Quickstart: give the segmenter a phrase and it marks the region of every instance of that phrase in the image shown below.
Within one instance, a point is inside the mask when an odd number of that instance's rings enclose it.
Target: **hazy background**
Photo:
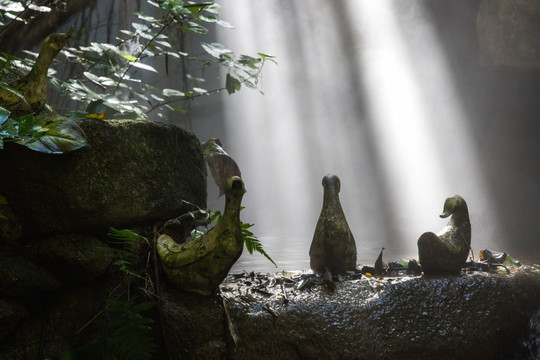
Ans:
[[[254,231],[281,269],[309,268],[308,250],[322,204],[321,178],[327,173],[337,174],[342,181],[341,202],[357,243],[359,263],[373,263],[381,247],[386,247],[386,260],[402,257],[417,257],[416,241],[423,232],[440,230],[448,221],[439,218],[445,198],[459,193],[468,203],[473,228],[472,245],[476,257],[482,248],[504,251],[527,260],[538,260],[537,235],[540,229],[537,207],[540,202],[538,187],[540,145],[538,139],[539,100],[538,95],[540,80],[537,74],[505,69],[487,69],[478,65],[478,48],[475,24],[478,1],[325,1],[230,0],[221,2],[221,17],[234,25],[235,29],[217,29],[217,40],[238,53],[263,52],[277,56],[278,65],[268,64],[263,71],[262,87],[265,95],[249,90],[208,100],[193,106],[193,129],[202,141],[210,137],[220,137],[226,149],[239,163],[248,191],[244,198],[243,221],[255,223]],[[273,266],[263,257],[244,254],[234,270],[270,270]],[[209,193],[209,207],[221,208],[215,193]]]
[[[217,41],[236,52],[253,55],[260,52],[276,56],[278,65],[267,63],[260,83],[264,95],[246,88],[230,96],[226,93],[198,98],[191,102],[189,116],[170,116],[169,122],[191,129],[202,142],[210,138],[220,138],[228,152],[239,164],[247,190],[243,203],[242,221],[256,224],[252,229],[281,269],[304,269],[309,267],[308,251],[322,204],[322,177],[329,172],[341,178],[341,202],[357,243],[359,264],[373,264],[382,246],[386,248],[385,260],[417,257],[416,241],[424,231],[439,231],[448,220],[438,218],[446,198],[455,194],[463,196],[468,203],[472,225],[472,246],[476,257],[482,248],[508,252],[518,259],[539,262],[539,161],[540,77],[537,73],[508,69],[490,69],[479,65],[476,17],[480,0],[325,0],[222,0],[221,18],[234,25],[234,29],[217,27],[207,36],[190,38],[187,50],[191,56],[204,56],[199,41]],[[90,37],[99,41],[113,39],[118,28],[128,28],[131,20],[126,15],[143,8],[151,13],[156,10],[140,1],[101,0],[95,9],[81,15],[75,27],[87,29]],[[260,255],[248,255],[247,250],[233,270],[275,270],[270,262]],[[169,88],[181,88],[181,76],[173,71],[168,75],[163,71],[159,74],[144,72],[145,81]],[[204,71],[206,89],[223,87],[226,73],[212,68]],[[210,178],[208,207],[221,211],[224,204]],[[121,14],[115,23],[109,23],[115,11]]]

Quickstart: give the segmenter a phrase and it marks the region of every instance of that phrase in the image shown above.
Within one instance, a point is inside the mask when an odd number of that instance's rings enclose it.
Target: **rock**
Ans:
[[[39,153],[15,144],[6,144],[4,150],[0,150],[0,188],[22,229],[22,236],[27,237],[55,232],[62,233],[86,233],[105,231],[111,226],[134,223],[148,222],[176,217],[190,209],[182,200],[196,204],[202,208],[206,208],[206,169],[199,142],[193,134],[175,126],[135,120],[116,120],[104,121],[92,119],[76,120],[85,133],[89,146],[66,154],[54,155]],[[9,240],[9,232],[3,231],[0,235],[0,239]]]
[[[2,324],[0,327],[0,343],[2,343],[6,337],[12,333],[20,322],[22,320],[28,315],[24,305],[11,299],[0,299],[0,324]]]
[[[480,62],[484,65],[495,67],[503,66],[522,69],[540,70],[540,2],[525,0],[481,0],[477,18],[477,29],[478,33]]]
[[[398,359],[522,359],[525,341],[532,347],[538,343],[538,316],[540,292],[540,275],[530,272],[521,272],[508,275],[493,275],[474,273],[458,277],[425,277],[411,276],[368,278],[356,274],[341,276],[334,292],[330,292],[322,285],[312,285],[309,290],[298,290],[301,275],[267,274],[249,274],[229,276],[221,288],[221,296],[204,296],[181,291],[166,283],[162,289],[159,306],[161,317],[155,307],[145,311],[144,316],[152,319],[152,337],[161,348],[154,358],[165,359],[164,333],[173,359]],[[61,289],[35,301],[28,311],[31,315],[17,326],[14,342],[0,348],[0,359],[18,360],[49,357],[88,344],[100,343],[108,337],[110,313],[106,311],[107,299],[125,300],[125,288],[118,286],[122,281],[122,273],[115,276],[104,276],[89,285]],[[134,285],[132,295],[143,301],[149,300]],[[40,339],[43,340],[43,352],[38,354]]]
[[[110,318],[106,311],[107,307],[106,299],[113,299],[121,296],[123,289],[117,285],[123,281],[121,277],[112,276],[103,278],[89,285],[62,289],[55,293],[40,298],[39,303],[31,317],[21,323],[16,332],[13,348],[24,355],[19,357],[12,355],[9,360],[28,359],[43,359],[51,357],[87,344],[97,343],[107,338],[108,334],[106,325]],[[41,345],[42,354],[38,353]],[[0,360],[3,355],[0,351]]]
[[[169,343],[175,355],[174,359],[213,359],[217,360],[226,358],[229,343],[228,338],[227,326],[220,296],[209,297],[181,291],[168,286],[162,293],[163,302],[161,308],[163,312],[165,325],[169,339]]]
[[[104,243],[93,237],[85,235],[70,234],[72,235],[57,235],[40,242],[36,245],[30,248],[32,254],[35,259],[54,273],[63,283],[80,284],[89,282],[101,276],[111,263],[114,257],[113,251]]]
[[[437,278],[408,277],[379,279],[373,278],[338,282],[336,291],[332,294],[319,287],[307,292],[279,286],[278,278],[268,280],[265,287],[245,286],[241,284],[225,284],[225,288],[234,289],[224,295],[229,299],[231,319],[240,343],[233,351],[230,359],[409,359],[509,359],[517,352],[528,328],[528,320],[535,309],[539,308],[540,276],[533,274],[516,274],[511,276],[489,275],[468,275],[460,277]],[[264,284],[263,280],[252,279],[253,284]]]
[[[0,213],[5,217],[3,218],[0,217],[0,240],[4,239],[7,240],[15,240],[21,237],[22,233],[22,227],[17,218],[16,218],[8,204],[0,204]]]
[[[62,285],[54,275],[46,269],[21,256],[15,256],[0,254],[0,295],[12,297],[27,297],[39,295],[42,293],[54,290],[59,289]]]

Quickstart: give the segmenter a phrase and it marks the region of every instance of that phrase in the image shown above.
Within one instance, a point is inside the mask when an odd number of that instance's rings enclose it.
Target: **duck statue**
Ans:
[[[66,33],[58,33],[48,36],[43,43],[37,59],[29,73],[17,80],[7,83],[13,88],[21,93],[25,97],[26,103],[20,97],[9,91],[4,89],[0,89],[0,106],[10,111],[10,116],[14,118],[23,115],[30,113],[38,114],[43,108],[45,104],[47,93],[47,75],[48,69],[53,59],[67,43],[73,31],[73,27]]]
[[[324,191],[323,206],[317,224],[309,252],[311,269],[317,273],[322,274],[328,270],[333,274],[343,273],[347,271],[356,271],[357,250],[355,240],[349,227],[339,199],[340,185],[340,179],[335,175],[325,175],[322,180]]]
[[[242,253],[244,244],[239,214],[243,195],[246,191],[242,179],[236,175],[228,179],[225,189],[225,208],[223,214],[217,224],[205,234],[198,238],[185,243],[178,244],[169,236],[165,234],[160,235],[157,240],[157,252],[161,260],[162,268],[168,280],[176,287],[180,289],[205,295],[211,295],[216,291],[219,285],[227,275],[230,269]]]
[[[467,259],[471,243],[471,226],[466,202],[460,195],[447,198],[444,204],[443,212],[439,217],[444,218],[451,217],[447,225],[439,233],[427,232],[421,235],[418,241],[419,260],[421,264],[424,274],[459,274]]]

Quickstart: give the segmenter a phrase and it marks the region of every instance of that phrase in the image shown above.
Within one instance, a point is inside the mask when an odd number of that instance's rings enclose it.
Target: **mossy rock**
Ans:
[[[105,231],[111,226],[119,226],[123,224],[140,223],[175,217],[188,210],[184,200],[206,208],[206,169],[199,141],[193,134],[175,126],[136,120],[108,120],[84,119],[76,121],[86,135],[88,146],[65,154],[55,155],[36,152],[15,144],[6,144],[4,150],[0,150],[0,191],[5,198],[16,219],[12,223],[22,227],[22,237],[26,237],[54,233],[80,233]],[[9,236],[20,232],[3,230],[0,234],[0,239],[15,240]]]
[[[10,297],[30,297],[38,295],[42,293],[59,289],[62,285],[56,277],[46,269],[26,258],[22,256],[5,256],[5,254],[0,254],[0,295],[4,295]]]
[[[91,236],[75,234],[58,235],[48,238],[34,246],[30,248],[33,257],[38,262],[52,271],[62,282],[70,284],[82,284],[87,283],[103,275],[108,266],[110,265],[114,257],[113,251],[103,242]]]
[[[15,330],[17,326],[22,320],[28,316],[28,314],[24,306],[20,303],[11,299],[5,298],[0,300],[0,322],[3,326],[0,326],[0,342],[3,342],[6,337],[11,334],[11,332]]]

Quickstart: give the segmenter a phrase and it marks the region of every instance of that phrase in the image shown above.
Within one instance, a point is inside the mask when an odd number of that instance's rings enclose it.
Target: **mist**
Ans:
[[[193,106],[193,130],[201,140],[219,136],[228,152],[239,164],[247,188],[241,220],[255,224],[253,230],[281,270],[309,268],[308,251],[322,204],[321,178],[328,173],[339,175],[342,184],[340,198],[348,221],[357,243],[359,263],[373,263],[380,248],[385,247],[386,260],[417,257],[416,241],[424,231],[439,231],[447,222],[438,217],[446,198],[455,194],[463,196],[468,204],[473,228],[472,245],[475,257],[482,248],[508,252],[515,257],[530,261],[538,260],[536,205],[540,202],[538,189],[540,145],[537,140],[539,107],[536,95],[540,86],[540,78],[536,73],[500,68],[486,68],[479,64],[478,43],[475,24],[479,1],[418,1],[405,3],[397,1],[249,1],[221,1],[221,17],[234,25],[235,29],[217,29],[217,40],[238,53],[262,52],[277,56],[278,65],[266,64],[261,86],[264,94],[245,89],[238,93],[205,100]],[[263,256],[244,254],[234,269],[263,271],[275,269]],[[209,190],[209,207],[218,209],[222,206],[216,191]]]

